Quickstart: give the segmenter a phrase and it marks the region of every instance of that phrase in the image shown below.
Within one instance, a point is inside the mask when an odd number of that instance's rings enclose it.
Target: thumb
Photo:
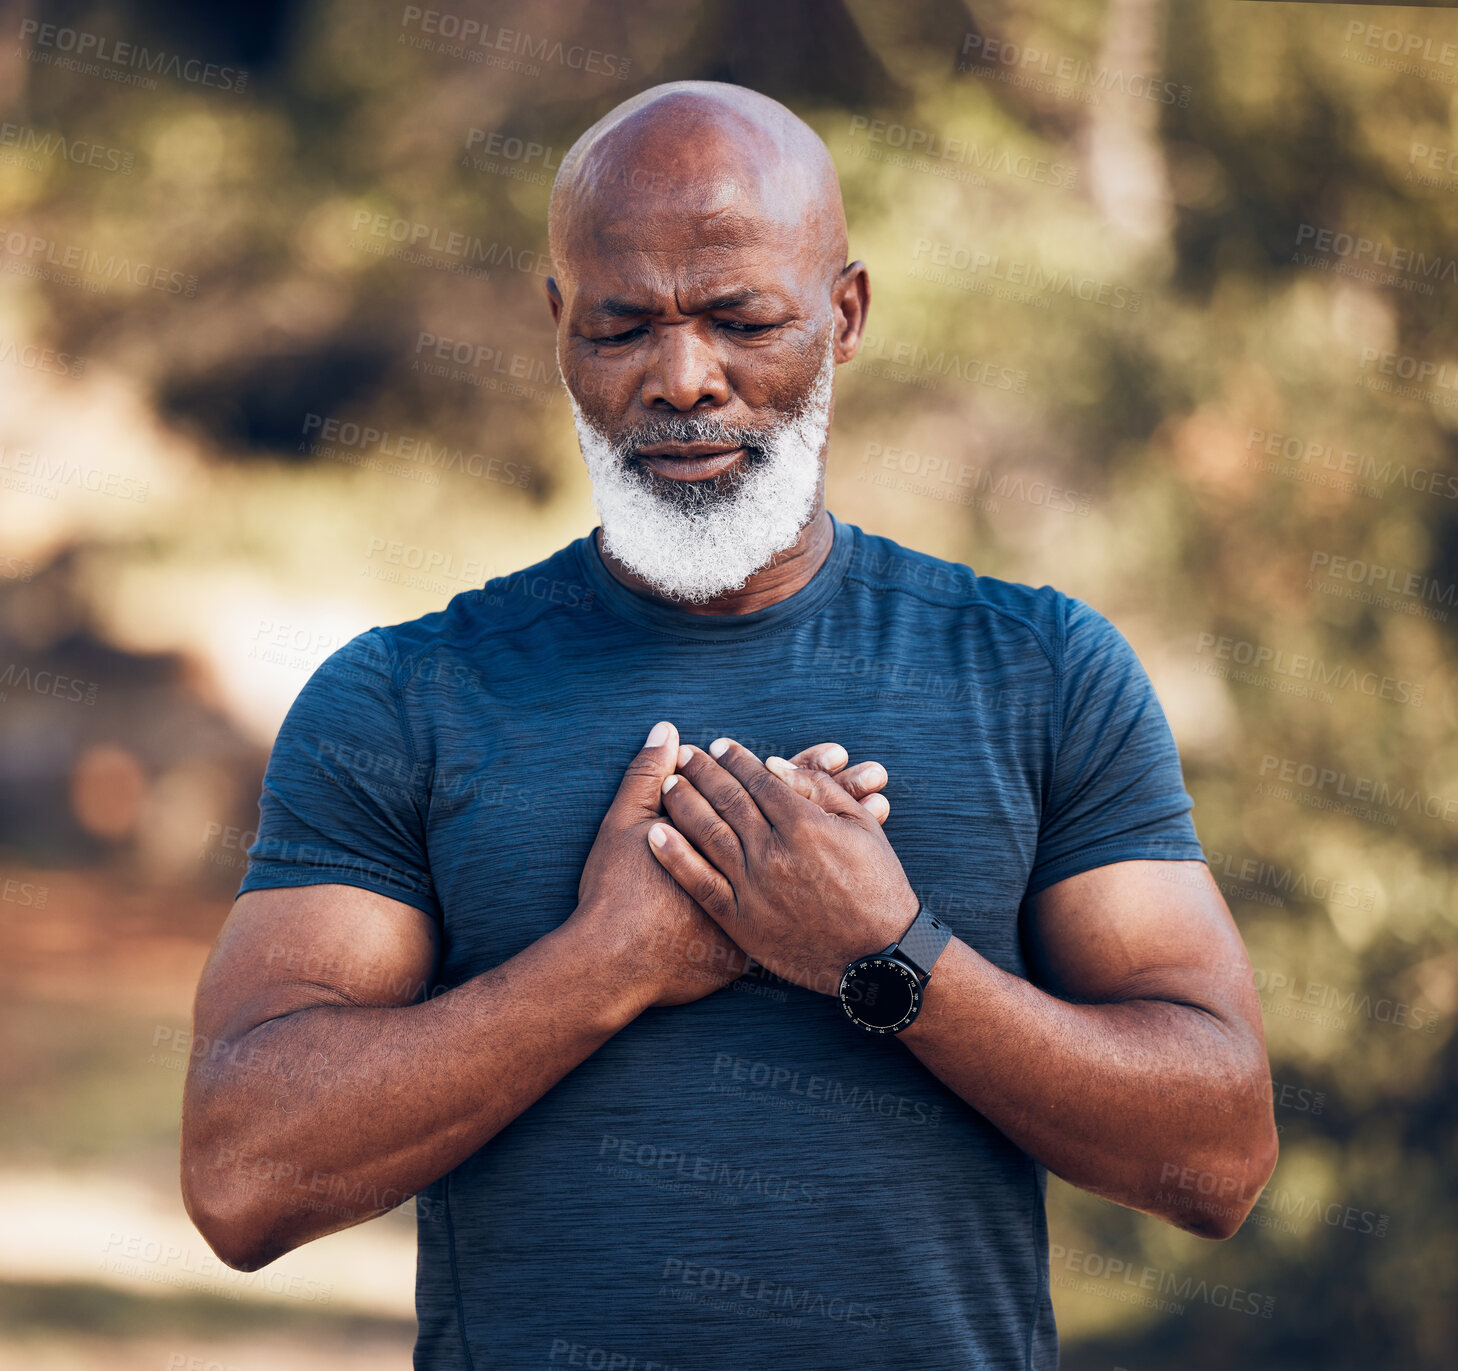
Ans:
[[[669,721],[659,721],[652,729],[645,744],[628,764],[613,803],[613,809],[626,809],[630,820],[654,817],[661,812],[661,787],[664,779],[676,769],[679,739],[676,727]]]
[[[783,758],[772,756],[765,759],[765,767],[792,788],[797,794],[817,804],[829,814],[865,816],[866,812],[860,804],[850,797],[839,783],[818,769],[795,767]]]

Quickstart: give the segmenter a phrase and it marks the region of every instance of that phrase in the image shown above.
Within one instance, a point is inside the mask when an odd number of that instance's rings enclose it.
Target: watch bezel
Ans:
[[[915,1020],[921,1010],[923,981],[913,967],[906,961],[888,952],[878,952],[860,958],[848,964],[842,975],[838,990],[838,996],[842,1009],[851,1022],[863,1031],[883,1036],[899,1034]],[[846,997],[847,983],[858,970],[876,964],[883,964],[894,969],[904,977],[910,987],[911,1003],[906,1015],[895,1024],[887,1026],[871,1024],[857,1016]]]

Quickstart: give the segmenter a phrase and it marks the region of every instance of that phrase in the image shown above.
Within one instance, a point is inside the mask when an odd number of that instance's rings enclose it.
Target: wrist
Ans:
[[[920,903],[916,914],[892,945],[851,962],[846,968],[839,987],[841,1006],[847,1017],[862,1030],[879,1035],[897,1035],[912,1026],[920,1014],[933,969],[952,936],[951,930]]]
[[[580,904],[574,914],[540,940],[556,961],[570,968],[572,983],[580,989],[583,1004],[591,1004],[593,1019],[606,1038],[634,1021],[653,1000],[652,988],[644,983],[642,960],[633,958],[629,948],[604,933],[618,925],[617,921],[596,916]]]

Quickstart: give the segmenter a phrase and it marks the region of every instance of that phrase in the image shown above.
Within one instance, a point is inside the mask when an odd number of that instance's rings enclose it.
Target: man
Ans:
[[[251,867],[202,981],[184,1119],[183,1187],[191,1215],[221,1258],[243,1270],[418,1196],[417,1368],[1054,1367],[1044,1203],[1046,1173],[1211,1238],[1235,1232],[1274,1167],[1276,1145],[1258,1003],[1243,946],[1201,856],[1170,730],[1136,656],[1110,623],[1074,597],[978,576],[837,521],[822,504],[832,367],[856,356],[870,300],[866,267],[850,263],[836,174],[823,143],[776,102],[736,87],[689,81],[648,90],[609,113],[565,157],[551,201],[549,308],[603,525],[540,563],[413,622],[363,634],[323,664],[290,710],[270,762]]]

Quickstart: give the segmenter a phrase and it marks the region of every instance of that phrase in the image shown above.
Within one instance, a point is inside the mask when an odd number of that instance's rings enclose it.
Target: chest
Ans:
[[[1046,713],[1043,704],[945,650],[877,667],[874,652],[844,657],[838,644],[791,643],[772,665],[746,652],[705,654],[696,644],[675,645],[614,663],[610,673],[579,669],[483,676],[433,741],[435,765],[427,816],[427,850],[444,918],[442,980],[452,984],[505,961],[564,921],[574,909],[580,872],[628,764],[656,719],[671,719],[684,741],[706,748],[715,737],[731,736],[759,756],[788,756],[816,742],[838,741],[854,763],[874,759],[886,766],[891,813],[884,829],[918,895],[962,938],[998,965],[1022,974],[1017,919],[1036,848],[1042,799]]]

